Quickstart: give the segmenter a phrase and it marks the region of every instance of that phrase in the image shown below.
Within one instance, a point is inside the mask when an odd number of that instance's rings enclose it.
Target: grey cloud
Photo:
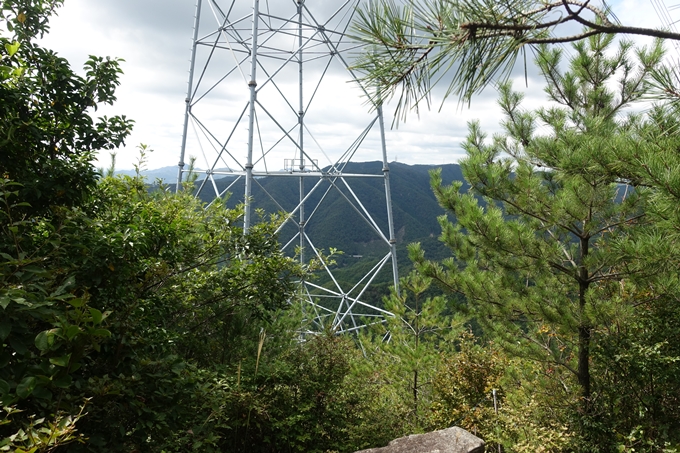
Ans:
[[[137,134],[129,143],[144,141],[156,148],[168,150],[166,157],[151,156],[156,166],[173,164],[177,161],[194,20],[195,0],[68,0],[66,8],[73,2],[84,11],[84,17],[95,25],[94,36],[77,36],[78,40],[92,40],[92,48],[88,53],[98,54],[96,45],[99,39],[120,41],[122,52],[117,56],[128,60],[123,66],[126,72],[120,98],[126,114],[137,120]],[[449,98],[442,107],[440,103],[450,78],[450,74],[433,91],[432,112],[422,111],[419,119],[413,112],[399,128],[388,133],[389,156],[398,156],[400,161],[424,163],[444,163],[440,160],[450,155],[453,162],[460,154],[459,144],[467,134],[467,121],[472,118],[481,118],[483,128],[491,134],[499,130],[500,113],[496,106],[497,92],[492,86],[474,98],[470,107],[458,104],[457,99]],[[328,135],[328,142],[340,147],[343,139],[352,142],[356,133],[364,128],[368,109],[359,90],[345,82],[351,78],[338,63],[332,67],[334,77],[324,81],[331,86],[318,96],[310,112],[310,128],[323,129]],[[515,88],[527,94],[527,104],[541,102],[545,97],[542,91],[543,79],[532,61],[534,57],[528,53],[526,66],[529,88],[523,87],[524,69],[521,59],[510,76],[517,81]],[[240,75],[219,90],[219,97],[210,104],[210,114],[217,118],[244,96],[240,93],[247,87]],[[342,4],[337,0],[306,0],[305,5],[316,19],[323,23]],[[295,14],[296,0],[260,0],[261,8],[275,15],[290,17]],[[225,11],[234,4],[230,17],[240,17],[251,13],[252,0],[214,0]],[[218,22],[206,14],[199,32],[204,35],[216,29]],[[312,80],[323,66],[323,60],[306,67],[307,79]],[[289,71],[282,80],[294,84],[296,79],[295,71]],[[393,105],[385,107],[389,127]],[[244,36],[248,36],[250,18],[244,21]],[[210,1],[203,0],[204,10],[210,14]],[[162,99],[162,107],[151,104]],[[225,117],[239,114],[229,110]],[[243,108],[240,103],[234,110]],[[76,23],[73,34],[78,32]],[[268,101],[276,101],[274,95]]]

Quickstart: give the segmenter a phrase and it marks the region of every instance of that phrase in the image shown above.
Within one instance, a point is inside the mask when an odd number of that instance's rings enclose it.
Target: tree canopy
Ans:
[[[131,131],[132,121],[123,116],[92,118],[99,106],[116,102],[115,89],[119,84],[120,60],[93,56],[84,64],[85,76],[78,76],[66,60],[55,53],[36,44],[35,40],[48,31],[48,18],[63,1],[4,1],[0,8],[0,16],[10,36],[0,36],[2,59],[0,69],[0,128],[4,133],[1,139],[0,171],[3,176],[21,184],[22,200],[29,203],[34,211],[47,210],[56,205],[73,205],[79,203],[96,182],[96,173],[90,163],[96,151],[113,149],[122,144]]]
[[[545,91],[552,104],[532,112],[522,108],[522,96],[512,91],[510,84],[501,84],[499,103],[505,115],[502,133],[489,140],[476,122],[471,123],[469,136],[463,146],[468,156],[459,163],[471,190],[461,190],[462,181],[445,184],[438,172],[432,173],[432,185],[439,202],[455,217],[455,222],[441,216],[442,240],[452,251],[452,257],[442,262],[428,261],[417,247],[412,254],[419,270],[449,291],[463,295],[467,303],[459,308],[467,312],[512,355],[539,362],[544,372],[562,385],[553,389],[554,405],[578,413],[580,421],[597,419],[602,428],[576,421],[569,429],[586,445],[613,445],[614,440],[603,433],[609,429],[631,431],[637,422],[646,426],[647,438],[663,438],[662,426],[674,425],[674,409],[658,401],[656,422],[637,416],[631,406],[611,416],[612,388],[605,384],[603,371],[623,353],[620,333],[635,331],[639,315],[671,309],[666,297],[677,300],[677,293],[658,292],[657,285],[666,286],[675,281],[674,272],[666,273],[649,265],[658,260],[656,239],[674,243],[675,225],[667,231],[656,213],[667,189],[644,184],[631,173],[647,167],[639,160],[634,170],[622,163],[642,154],[673,154],[675,147],[658,148],[659,128],[676,117],[677,112],[657,106],[649,117],[624,115],[621,108],[644,97],[649,90],[651,73],[664,55],[658,41],[652,48],[632,50],[630,43],[621,42],[616,50],[611,49],[613,36],[597,34],[575,44],[568,71],[560,71],[561,50],[540,46],[536,61],[548,83]],[[668,390],[665,372],[653,377],[655,389],[636,389],[654,400]],[[676,350],[660,346],[659,353],[671,361]],[[668,327],[646,325],[657,339]],[[649,290],[664,302],[641,296]]]

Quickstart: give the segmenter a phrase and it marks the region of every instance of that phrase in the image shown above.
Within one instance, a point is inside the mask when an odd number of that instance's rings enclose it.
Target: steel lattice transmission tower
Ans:
[[[254,215],[254,207],[263,206],[288,213],[287,221],[279,230],[281,246],[292,254],[296,249],[303,263],[311,257],[320,258],[318,250],[334,247],[334,243],[316,243],[316,237],[343,236],[359,229],[370,230],[372,237],[367,246],[373,253],[362,276],[350,282],[337,277],[338,271],[325,266],[320,279],[303,283],[310,314],[318,323],[344,332],[361,328],[364,319],[381,319],[387,312],[366,301],[367,290],[380,274],[391,273],[390,284],[398,285],[395,232],[391,204],[389,171],[381,105],[366,106],[367,92],[356,80],[348,64],[349,53],[359,47],[347,37],[346,32],[359,1],[250,0],[197,0],[192,52],[178,180],[178,188],[186,175],[185,156],[194,155],[205,178],[197,182],[198,195],[204,199],[219,200],[228,191],[245,203],[245,229],[249,228]],[[380,186],[379,197],[374,190],[368,200],[362,199],[352,187]],[[378,161],[370,165],[356,165],[359,159]],[[350,258],[359,261],[366,258],[358,253]],[[363,129],[354,126],[360,119],[364,122]],[[345,108],[353,102],[357,108]]]

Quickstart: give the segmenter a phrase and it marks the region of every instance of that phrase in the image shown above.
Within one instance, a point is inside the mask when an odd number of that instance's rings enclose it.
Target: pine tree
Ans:
[[[612,145],[626,142],[619,137],[632,133],[628,123],[620,117],[623,108],[645,95],[650,71],[659,63],[663,53],[659,43],[648,50],[637,50],[633,59],[631,43],[622,42],[612,54],[612,37],[595,36],[575,45],[568,72],[560,72],[561,50],[542,47],[536,60],[548,83],[546,91],[553,106],[530,112],[521,109],[522,95],[513,92],[509,84],[500,86],[500,104],[506,116],[503,126],[506,132],[489,140],[476,123],[470,124],[470,134],[464,146],[468,156],[460,164],[471,189],[461,193],[461,181],[445,186],[439,173],[432,173],[432,184],[440,204],[456,217],[457,224],[441,217],[442,239],[454,256],[443,263],[427,261],[421,251],[412,254],[420,270],[450,290],[464,295],[470,311],[489,334],[499,339],[510,352],[568,371],[573,380],[563,382],[566,395],[577,387],[582,410],[588,413],[592,397],[591,350],[598,328],[615,320],[619,298],[612,297],[633,271],[623,266],[613,242],[647,226],[645,211],[650,192],[621,183],[611,171]]]
[[[385,307],[394,316],[386,316],[383,323],[375,325],[366,333],[359,338],[368,359],[367,364],[380,378],[385,387],[391,390],[390,398],[394,401],[395,411],[402,411],[405,421],[404,434],[411,434],[424,428],[426,423],[426,412],[430,406],[432,394],[432,380],[442,359],[442,353],[452,350],[456,339],[462,325],[462,319],[446,314],[447,308],[446,298],[441,295],[431,297],[431,279],[412,271],[407,277],[400,279],[400,294],[393,290],[392,294],[384,299]]]

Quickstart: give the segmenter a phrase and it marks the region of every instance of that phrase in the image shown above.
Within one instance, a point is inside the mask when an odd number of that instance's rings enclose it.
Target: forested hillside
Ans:
[[[424,165],[411,165],[393,162],[390,165],[390,182],[392,190],[392,204],[395,228],[399,249],[404,252],[407,244],[413,242],[426,242],[433,253],[441,254],[445,250],[436,239],[441,231],[437,218],[445,212],[438,203],[430,185],[430,170],[441,169],[443,179],[448,182],[463,180],[460,168],[456,163],[438,166]],[[375,236],[338,191],[334,189],[321,206],[320,213],[307,224],[308,232],[317,246],[326,250],[333,247],[347,255],[373,255],[376,251],[370,246]],[[297,179],[270,177],[259,178],[253,189],[254,206],[272,214],[280,211],[279,206],[285,211],[294,209],[299,201],[299,185]],[[353,191],[375,217],[376,222],[386,231],[387,217],[383,179],[360,179],[351,181]],[[343,171],[354,174],[379,174],[382,168],[382,162],[351,163]],[[242,200],[243,183],[239,181],[230,188],[226,205],[233,208]],[[167,167],[157,170],[145,170],[140,173],[150,182],[154,182],[154,175],[175,175],[176,167]],[[308,206],[316,206],[327,188],[327,184],[322,186],[309,199]],[[217,188],[221,192],[233,182],[233,177],[215,179]],[[310,192],[317,178],[308,178],[305,189]],[[207,203],[213,201],[204,190],[202,201]],[[346,227],[347,222],[333,221],[333,219],[355,219]],[[281,242],[286,242],[288,231],[284,230],[281,236]],[[174,184],[165,181],[170,190],[174,190]],[[276,196],[276,204],[268,194]],[[119,172],[124,174],[133,172]]]
[[[429,170],[440,167],[420,165],[409,165],[393,162],[390,166],[390,183],[392,187],[394,224],[399,242],[406,243],[437,235],[440,230],[437,217],[445,212],[438,204],[430,186]],[[332,190],[321,206],[322,215],[317,215],[308,223],[308,230],[315,243],[326,249],[333,247],[348,254],[364,254],[374,236],[367,225],[358,216],[337,190]],[[259,178],[253,188],[254,206],[271,213],[278,211],[278,207],[267,194],[273,194],[285,211],[293,210],[299,202],[299,187],[297,179],[270,177]],[[369,212],[373,213],[379,226],[386,232],[387,216],[383,180],[379,179],[351,179],[352,189],[362,201]],[[381,174],[382,162],[365,162],[361,163],[350,163],[344,168],[344,173],[361,174]],[[457,164],[441,165],[443,177],[448,181],[461,180],[462,175]],[[240,180],[229,191],[231,195],[227,205],[233,207],[242,200],[243,184]],[[316,206],[329,185],[325,183],[309,199],[309,206]],[[232,178],[216,179],[217,188],[221,192],[233,182]],[[356,218],[352,228],[340,228],[344,223],[333,219]],[[307,178],[305,189],[307,194],[316,182],[317,178]],[[209,194],[204,194],[203,202],[210,202]]]

